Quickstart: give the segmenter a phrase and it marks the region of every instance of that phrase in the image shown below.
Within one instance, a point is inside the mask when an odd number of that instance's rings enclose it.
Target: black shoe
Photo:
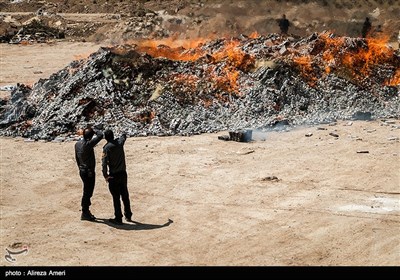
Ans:
[[[107,220],[111,223],[118,225],[122,225],[123,223],[122,224],[122,219],[119,219],[114,218]]]
[[[85,220],[92,221],[96,220],[96,217],[92,214],[89,212],[87,213],[82,213],[81,218],[81,220]]]
[[[134,222],[131,217],[125,217],[125,220],[128,222]]]

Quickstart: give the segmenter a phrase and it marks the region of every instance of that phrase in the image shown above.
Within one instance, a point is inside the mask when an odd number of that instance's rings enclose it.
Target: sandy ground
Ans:
[[[60,70],[65,67],[74,60],[86,57],[100,48],[100,45],[92,43],[55,41],[50,43],[21,45],[23,44],[14,45],[10,44],[0,44],[0,86],[14,85],[19,82],[25,84],[32,85],[41,78],[47,78],[52,74]],[[0,91],[0,97],[6,97],[10,92]]]
[[[276,265],[396,265],[400,264],[400,120],[378,121],[370,122],[339,122],[334,125],[320,125],[321,131],[316,127],[305,127],[286,132],[271,132],[261,135],[254,133],[254,141],[250,143],[225,142],[216,138],[228,132],[187,137],[163,137],[129,138],[125,146],[130,194],[135,223],[114,226],[106,221],[113,215],[112,200],[100,170],[101,149],[105,140],[95,148],[97,160],[97,181],[91,209],[98,218],[97,222],[80,221],[80,204],[82,186],[74,159],[74,142],[58,143],[28,142],[21,138],[0,138],[1,158],[0,168],[1,198],[0,247],[5,255],[0,258],[0,266],[67,266],[208,265],[259,265],[263,266]],[[97,50],[97,46],[80,43],[65,43],[53,45],[16,46],[1,45],[1,85],[32,81],[55,72],[71,62],[73,56]],[[12,255],[14,262],[9,261],[6,252],[25,252]],[[331,132],[338,134],[338,138],[331,136]]]

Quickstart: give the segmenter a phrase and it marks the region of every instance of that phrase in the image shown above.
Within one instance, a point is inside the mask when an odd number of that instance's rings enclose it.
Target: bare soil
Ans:
[[[30,44],[26,45],[20,44],[16,45],[8,44],[0,44],[0,53],[1,57],[0,64],[0,86],[13,85],[20,83],[28,85],[32,85],[41,78],[47,78],[52,74],[60,70],[65,67],[70,63],[75,60],[86,57],[100,48],[99,44],[80,42],[70,42],[54,41],[46,44]],[[8,96],[9,92],[0,91],[0,97]]]
[[[216,138],[228,132],[187,137],[163,137],[129,138],[125,146],[128,174],[128,183],[135,223],[125,223],[121,226],[114,226],[106,221],[113,216],[112,198],[101,175],[100,164],[102,141],[95,149],[97,160],[97,181],[91,209],[98,219],[96,222],[80,221],[80,203],[82,187],[74,157],[74,142],[54,143],[28,142],[21,138],[0,138],[0,165],[1,201],[0,248],[17,251],[28,247],[28,254],[14,255],[15,263],[9,263],[4,256],[0,262],[2,266],[60,266],[215,265],[362,265],[398,265],[400,261],[400,141],[400,120],[391,120],[388,124],[380,120],[368,122],[339,122],[335,125],[320,125],[327,130],[319,130],[315,127],[305,127],[286,132],[254,133],[252,143],[225,142]],[[1,45],[1,83],[32,82],[56,72],[74,59],[74,55],[86,54],[98,49],[97,44],[59,43],[23,46],[19,45]],[[338,138],[331,136],[330,131],[339,134]]]

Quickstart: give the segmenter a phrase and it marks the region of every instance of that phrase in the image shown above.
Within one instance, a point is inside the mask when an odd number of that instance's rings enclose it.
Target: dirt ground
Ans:
[[[128,184],[135,223],[125,223],[121,226],[114,226],[106,221],[113,216],[112,199],[100,170],[101,147],[105,144],[104,139],[95,149],[97,160],[97,181],[91,209],[98,219],[94,222],[80,221],[80,203],[82,187],[74,157],[74,142],[56,143],[30,142],[20,138],[0,138],[1,219],[0,230],[0,247],[5,255],[1,257],[0,266],[101,266],[205,265],[244,266],[348,265],[365,266],[398,265],[400,261],[400,120],[341,123],[304,127],[287,132],[252,133],[255,141],[249,143],[227,142],[216,139],[227,132],[187,137],[162,137],[128,138],[125,148],[128,172]],[[87,54],[98,49],[98,45],[87,43],[64,43],[21,46],[1,44],[1,85],[32,82],[56,72],[72,61],[75,55]],[[13,255],[14,262],[10,262],[6,252],[25,252]],[[331,132],[338,134],[338,138],[331,136]]]
[[[92,43],[76,42],[69,42],[55,41],[51,43],[28,45],[24,45],[0,44],[0,86],[14,85],[17,83],[32,85],[41,78],[47,78],[52,74],[67,66],[71,61],[81,58],[86,57],[100,48],[100,45]],[[4,97],[10,94],[6,91],[0,91],[0,97]]]

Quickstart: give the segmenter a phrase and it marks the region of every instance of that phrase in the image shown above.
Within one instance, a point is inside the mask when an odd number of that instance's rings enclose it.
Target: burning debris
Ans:
[[[264,129],[279,125],[316,124],[341,119],[351,119],[358,111],[375,117],[400,117],[399,98],[400,83],[399,78],[400,56],[382,42],[374,39],[337,37],[329,33],[323,33],[300,39],[291,39],[274,34],[259,37],[255,36],[196,42],[197,46],[179,47],[165,44],[146,42],[100,49],[87,59],[78,60],[44,80],[40,80],[31,88],[20,84],[12,93],[11,99],[0,102],[0,135],[29,137],[36,139],[53,139],[58,136],[73,137],[78,130],[90,124],[100,123],[118,132],[123,131],[132,136],[163,135],[188,135],[225,130],[239,131],[245,128]]]

